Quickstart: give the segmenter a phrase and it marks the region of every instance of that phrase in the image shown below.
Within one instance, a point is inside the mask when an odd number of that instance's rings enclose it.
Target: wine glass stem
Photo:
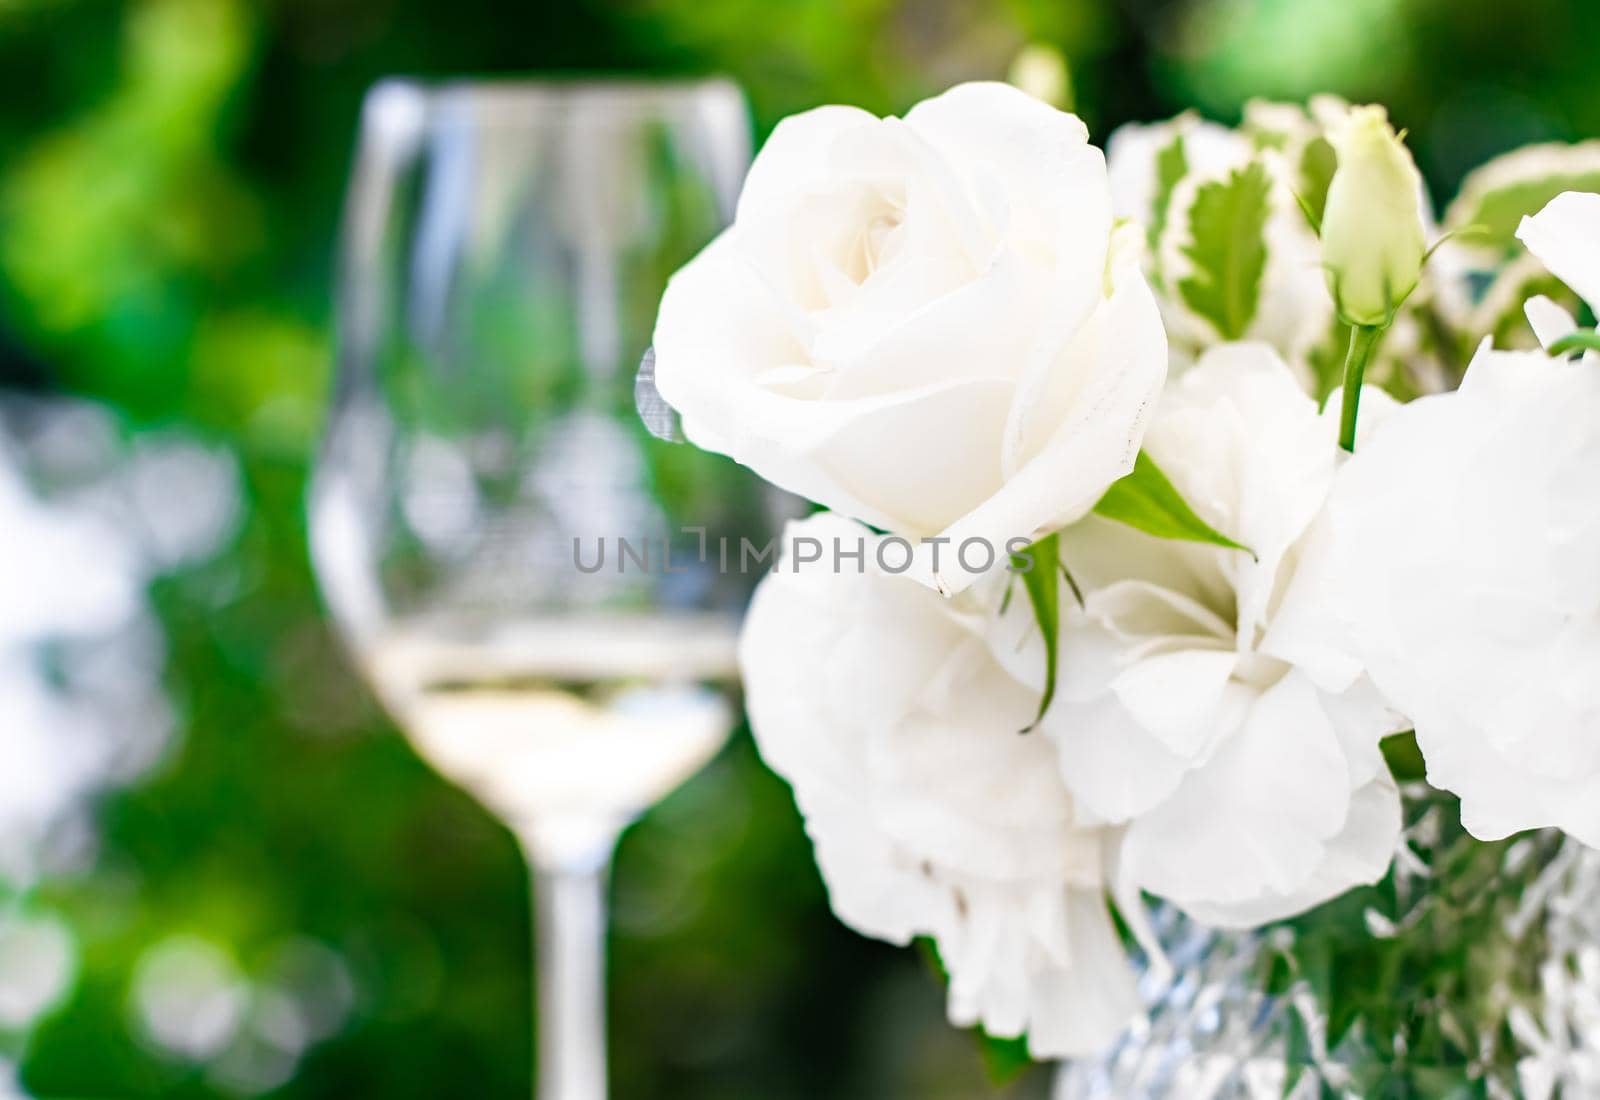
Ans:
[[[554,859],[529,845],[529,858],[533,870],[537,985],[538,1077],[536,1100],[606,1100],[606,1081],[604,951],[606,920],[605,890],[610,860],[609,847],[587,859]]]

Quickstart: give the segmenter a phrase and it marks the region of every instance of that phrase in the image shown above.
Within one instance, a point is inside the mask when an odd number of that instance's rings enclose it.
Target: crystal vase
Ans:
[[[1149,1012],[1104,1056],[1064,1063],[1056,1079],[1055,1100],[1211,1100],[1304,1100],[1315,1097],[1600,1097],[1600,854],[1550,829],[1485,844],[1463,832],[1454,800],[1419,784],[1405,789],[1406,830],[1388,877],[1287,922],[1248,932],[1211,931],[1168,909],[1155,914],[1171,973],[1148,968],[1142,985]]]

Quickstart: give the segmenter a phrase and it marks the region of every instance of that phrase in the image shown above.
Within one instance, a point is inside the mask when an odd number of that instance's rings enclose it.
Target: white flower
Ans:
[[[1480,839],[1495,839],[1529,827],[1558,826],[1590,845],[1600,846],[1600,431],[1600,364],[1558,362],[1536,352],[1496,352],[1485,346],[1474,359],[1458,392],[1419,398],[1391,416],[1343,469],[1318,541],[1318,563],[1304,583],[1341,595],[1320,605],[1339,614],[1349,632],[1349,644],[1324,655],[1327,678],[1333,682],[1362,666],[1394,706],[1413,720],[1431,782],[1461,797],[1463,824]],[[1586,272],[1599,273],[1591,250]]]
[[[1387,324],[1419,280],[1426,250],[1420,176],[1409,152],[1390,124],[1382,106],[1353,107],[1329,134],[1339,162],[1330,184],[1321,229],[1323,263],[1330,290],[1342,318],[1355,325]]]
[[[1256,552],[1159,539],[1093,515],[1062,533],[1061,558],[1084,594],[1081,608],[1066,589],[1057,692],[1040,728],[1059,749],[1061,773],[1078,806],[1081,822],[1126,823],[1118,873],[1130,884],[1171,900],[1202,921],[1247,926],[1295,913],[1384,874],[1399,836],[1399,799],[1377,744],[1397,723],[1368,682],[1356,678],[1337,691],[1323,691],[1274,644],[1284,591],[1298,566],[1301,539],[1321,510],[1336,470],[1335,426],[1298,387],[1287,367],[1264,345],[1221,345],[1170,385],[1148,434],[1145,447],[1203,519]],[[1042,657],[1027,609],[1012,607],[1003,621],[1011,639],[995,645],[1017,675],[1039,679]],[[1380,416],[1387,399],[1371,390],[1363,411]]]
[[[921,934],[933,937],[950,978],[949,1013],[952,1022],[1011,1037],[1026,1030],[1037,1058],[1095,1052],[1116,1035],[1138,1008],[1134,981],[1103,899],[1103,865],[1112,839],[1107,830],[1074,828],[1073,804],[1058,776],[1053,746],[1042,737],[1018,733],[1037,711],[1038,693],[1006,673],[985,642],[1000,596],[991,582],[949,600],[912,581],[873,570],[872,533],[835,515],[819,515],[791,526],[784,545],[812,536],[831,548],[820,562],[798,568],[788,560],[762,582],[751,605],[741,644],[741,663],[752,727],[765,761],[792,784],[837,916],[862,933],[902,944]],[[833,569],[832,540],[868,544],[864,572]]]
[[[1593,309],[1600,303],[1600,231],[1600,195],[1583,192],[1564,192],[1553,199],[1536,215],[1522,219],[1516,235],[1546,268],[1575,292]],[[1530,299],[1525,306],[1526,315],[1541,344],[1547,347],[1578,328],[1571,314],[1547,297],[1541,295]]]
[[[673,278],[663,299],[654,339],[658,388],[683,417],[684,431],[699,446],[728,454],[782,487],[907,538],[984,539],[997,548],[1013,537],[1031,537],[1086,514],[1110,483],[1130,469],[1166,369],[1166,346],[1157,308],[1137,265],[1137,247],[1115,247],[1105,166],[1080,121],[1004,84],[968,84],[915,106],[902,121],[844,107],[822,107],[782,122],[755,161],[741,195],[735,224]],[[925,545],[913,573],[949,592],[973,580],[946,550],[937,576]]]

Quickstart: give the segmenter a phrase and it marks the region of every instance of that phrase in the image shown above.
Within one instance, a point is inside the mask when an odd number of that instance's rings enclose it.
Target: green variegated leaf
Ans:
[[[1152,252],[1157,250],[1160,238],[1168,221],[1172,195],[1178,183],[1188,172],[1187,155],[1183,133],[1176,133],[1171,142],[1157,153],[1155,162],[1156,176],[1156,186],[1149,229],[1149,241]]]
[[[1255,161],[1231,173],[1227,179],[1202,184],[1188,210],[1188,235],[1182,250],[1194,270],[1179,282],[1178,291],[1188,308],[1211,323],[1224,340],[1242,339],[1257,311],[1266,259],[1265,227],[1270,208],[1270,180],[1262,163]]]
[[[1195,513],[1157,464],[1142,450],[1137,457],[1133,472],[1113,484],[1095,506],[1093,513],[1122,523],[1159,538],[1205,543],[1251,553],[1248,548],[1212,528]]]
[[[1483,227],[1474,232],[1471,243],[1513,253],[1521,246],[1514,237],[1522,218],[1538,213],[1550,200],[1567,191],[1600,192],[1600,171],[1580,173],[1561,174],[1525,181],[1486,193],[1466,217],[1462,225]]]
[[[1551,144],[1529,147],[1496,159],[1473,172],[1464,183],[1459,197],[1449,206],[1444,225],[1456,231],[1472,227],[1472,234],[1466,243],[1486,251],[1511,256],[1522,250],[1514,235],[1523,217],[1535,214],[1552,199],[1565,191],[1600,192],[1600,141],[1570,145]]]

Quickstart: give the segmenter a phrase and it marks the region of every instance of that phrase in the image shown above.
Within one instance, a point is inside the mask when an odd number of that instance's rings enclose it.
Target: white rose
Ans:
[[[1325,692],[1272,644],[1284,592],[1298,565],[1300,541],[1321,510],[1336,470],[1335,426],[1299,388],[1287,367],[1265,345],[1220,345],[1169,386],[1146,438],[1146,448],[1203,519],[1257,554],[1155,538],[1093,515],[1061,534],[1061,558],[1084,594],[1081,608],[1066,588],[1057,691],[1040,728],[1058,748],[1062,777],[1078,805],[1080,823],[1126,824],[1118,871],[1129,884],[1166,898],[1210,924],[1246,926],[1294,914],[1385,873],[1400,832],[1399,801],[1377,743],[1398,724],[1365,679]],[[1043,664],[1028,608],[1011,607],[995,647],[1019,676],[1038,678]],[[1373,391],[1365,411],[1379,416],[1386,400]]]
[[[1600,364],[1558,362],[1536,352],[1497,352],[1484,347],[1474,359],[1458,392],[1420,398],[1397,411],[1359,448],[1340,476],[1305,584],[1340,594],[1319,604],[1342,620],[1350,642],[1323,656],[1332,680],[1363,666],[1393,705],[1413,721],[1431,782],[1460,796],[1463,824],[1480,839],[1496,839],[1527,828],[1559,826],[1589,845],[1600,846],[1600,433]]]
[[[1582,298],[1593,311],[1600,303],[1600,195],[1583,192],[1565,192],[1552,199],[1537,215],[1523,218],[1516,234],[1537,260]],[[1570,313],[1547,297],[1537,296],[1526,303],[1525,313],[1541,344],[1547,347],[1578,329],[1577,323]]]
[[[951,550],[972,537],[1001,549],[1009,539],[1036,536],[1087,513],[1113,480],[1129,472],[1166,369],[1166,344],[1157,308],[1137,265],[1137,232],[1115,249],[1104,159],[1080,121],[1004,84],[967,84],[915,106],[903,120],[829,106],[789,118],[776,129],[751,168],[733,225],[673,278],[663,299],[654,338],[658,387],[696,444],[731,456],[786,489],[909,539],[948,537],[949,547],[922,546],[913,573],[949,592],[972,582]]]
[[[1040,1058],[1095,1052],[1116,1035],[1139,1007],[1134,980],[1105,904],[1103,867],[1111,839],[1106,830],[1074,828],[1072,802],[1058,776],[1053,748],[1043,737],[1019,734],[1037,709],[1038,694],[1006,673],[987,648],[986,631],[1000,596],[991,582],[951,600],[903,577],[883,575],[872,566],[877,535],[836,515],[818,515],[790,527],[785,544],[814,537],[827,548],[821,561],[798,569],[788,560],[761,583],[749,612],[739,652],[752,728],[765,761],[792,784],[837,916],[861,933],[903,944],[920,935],[932,936],[950,979],[949,1016],[960,1027],[978,1023],[1000,1037],[1028,1032],[1032,1052]],[[865,540],[865,572],[833,568],[834,539],[850,550]]]

